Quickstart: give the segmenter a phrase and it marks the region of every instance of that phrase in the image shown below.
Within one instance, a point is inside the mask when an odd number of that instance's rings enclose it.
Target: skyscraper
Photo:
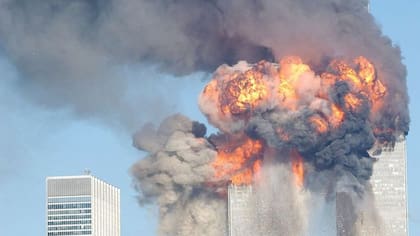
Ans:
[[[382,236],[404,236],[408,235],[407,220],[408,222],[406,183],[406,152],[405,139],[399,142],[397,142],[394,148],[385,148],[379,155],[371,154],[376,160],[373,167],[373,173],[370,179],[371,193],[366,193],[364,197],[374,201],[367,201],[371,204],[362,207],[360,212],[356,215],[350,214],[346,207],[351,206],[351,200],[347,199],[344,193],[337,194],[337,229],[338,235],[355,235],[342,230],[349,229],[353,227],[343,225],[342,223],[349,222],[355,222],[357,235],[362,236],[369,236],[373,235]],[[339,220],[342,216],[349,217],[355,217],[358,219],[353,219]]]
[[[310,221],[310,231],[308,235],[336,235],[345,236],[349,235],[368,236],[404,236],[408,235],[408,228],[407,224],[408,218],[407,208],[406,181],[406,147],[405,140],[398,141],[394,148],[385,148],[380,155],[371,154],[376,160],[373,167],[373,174],[371,177],[370,182],[372,193],[366,193],[366,197],[373,197],[373,202],[375,206],[367,206],[365,211],[361,211],[359,215],[354,215],[353,205],[350,195],[341,192],[337,192],[335,201],[322,206],[317,210],[312,206],[320,205],[312,195],[311,210],[320,211],[312,213],[318,217],[311,216]],[[264,209],[264,203],[256,208],[254,204],[255,198],[255,191],[251,185],[238,186],[230,185],[228,189],[228,227],[230,236],[243,235],[260,235],[255,232],[263,232],[257,226],[256,221],[263,221],[264,228],[270,222],[257,210],[265,212],[270,211],[270,209]],[[278,220],[275,224],[282,223]],[[335,229],[332,223],[336,224]],[[263,235],[270,235],[265,232]],[[324,219],[319,219],[321,215]],[[356,228],[352,228],[355,223]],[[315,221],[315,227],[312,221]]]
[[[403,141],[397,142],[393,149],[390,148],[383,151],[380,155],[374,156],[377,160],[374,166],[373,174],[370,180],[372,186],[372,190],[375,201],[376,209],[378,213],[382,231],[380,235],[389,236],[404,236],[408,235],[408,228],[407,224],[408,216],[407,208],[406,175],[406,143],[404,139]],[[369,227],[366,225],[361,227],[367,231],[362,235],[372,235],[368,230]]]
[[[228,236],[267,236],[290,235],[303,235],[303,230],[306,224],[303,221],[302,212],[304,205],[303,192],[288,185],[281,186],[277,185],[277,181],[272,182],[269,180],[264,183],[256,185],[236,185],[232,184],[228,186]]]
[[[228,224],[229,236],[248,235],[256,229],[253,226],[253,220],[250,216],[255,215],[253,212],[255,209],[251,206],[253,206],[253,189],[251,185],[243,185],[239,186],[233,185],[229,185],[228,190]]]
[[[119,189],[100,180],[90,175],[81,175],[79,176],[71,176],[49,177],[46,179],[47,189],[47,199],[46,203],[47,219],[47,236],[76,235],[101,236],[120,236],[120,193]]]

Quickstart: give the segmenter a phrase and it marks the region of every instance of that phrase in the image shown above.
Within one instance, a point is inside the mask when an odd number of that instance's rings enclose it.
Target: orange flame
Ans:
[[[344,118],[344,113],[337,105],[333,104],[331,104],[331,116],[329,118],[330,124],[331,122],[332,127],[336,128],[340,125]]]
[[[343,80],[351,82],[356,88],[360,89],[362,85],[361,81],[356,71],[343,61],[337,61],[339,60],[335,61],[332,61],[334,62],[330,65],[335,69],[336,69],[339,75],[340,80]]]
[[[344,98],[346,105],[346,106],[348,109],[357,110],[360,106],[362,102],[359,98],[354,95],[350,93],[347,93]]]
[[[225,83],[225,92],[221,94],[221,109],[223,113],[228,114],[239,115],[251,111],[267,96],[268,92],[261,73],[257,71],[249,70],[242,74],[234,73]]]
[[[349,62],[342,60],[333,60],[323,72],[316,76],[314,71],[298,57],[287,57],[281,60],[278,65],[264,61],[254,64],[240,64],[236,67],[222,66],[216,72],[213,79],[205,88],[200,97],[202,103],[211,123],[217,124],[219,129],[230,132],[230,123],[241,119],[245,125],[252,113],[256,111],[266,111],[272,109],[284,110],[292,114],[302,107],[308,107],[316,109],[318,113],[310,117],[308,121],[317,133],[323,134],[338,128],[342,125],[348,111],[357,111],[365,103],[371,105],[371,116],[375,116],[383,105],[383,98],[387,93],[387,85],[380,81],[374,66],[367,58],[360,56]],[[261,164],[263,149],[263,141],[253,140],[243,134],[242,141],[226,144],[219,148],[217,157],[213,164],[216,179],[221,180],[227,179],[236,184],[248,184],[252,182]],[[342,81],[347,82],[350,91],[344,97],[344,104],[337,104],[332,97],[331,90]],[[298,183],[303,184],[303,161],[301,157],[292,157],[292,166]],[[276,127],[276,134],[281,142],[289,142],[292,135],[284,128]],[[308,92],[310,96],[305,97]]]
[[[285,58],[280,61],[280,70],[278,73],[279,81],[278,90],[278,94],[280,97],[280,101],[283,102],[283,106],[284,106],[291,110],[296,110],[296,108],[298,97],[296,93],[296,82],[299,78],[301,76],[305,73],[311,71],[310,67],[302,62],[302,60],[298,57],[294,57],[290,56]]]
[[[311,118],[310,116],[310,121],[315,127],[318,133],[324,133],[328,131],[328,125],[324,119],[323,119],[319,116],[312,116]]]
[[[303,159],[301,155],[295,150],[294,149],[291,153],[291,159],[292,171],[294,175],[296,185],[299,187],[302,187],[304,182],[304,172]]]
[[[253,173],[251,169],[245,169],[245,170],[236,174],[231,177],[231,183],[235,185],[239,185],[248,184],[252,183],[253,177]]]
[[[334,61],[330,66],[334,69],[338,71],[340,80],[344,80],[350,82],[353,87],[355,92],[359,92],[368,96],[372,104],[373,111],[377,111],[382,107],[382,103],[379,99],[386,95],[387,88],[381,81],[377,79],[375,68],[373,64],[367,59],[365,57],[359,56],[353,61],[357,66],[357,70],[352,69],[349,65],[342,61]],[[356,105],[354,102],[352,105]]]
[[[365,58],[360,56],[361,57],[359,57],[355,59],[356,65],[357,63],[359,67],[359,71],[358,73],[359,77],[363,79],[365,83],[369,84],[374,82],[375,78],[375,69],[373,65]]]
[[[241,143],[227,143],[219,150],[216,158],[212,165],[215,171],[215,178],[218,179],[230,178],[230,180],[234,185],[248,184],[252,183],[254,174],[259,171],[261,163],[258,158],[262,158],[263,146],[262,142],[258,140],[253,140],[249,138],[245,138]]]
[[[303,73],[311,71],[310,67],[308,65],[304,64],[302,60],[298,57],[294,56],[284,57],[280,62],[280,69],[279,76],[281,80],[286,80],[290,82],[296,81]]]
[[[238,69],[234,68],[223,67],[215,73],[215,78],[207,85],[202,94],[206,101],[210,101],[217,107],[218,113],[215,117],[229,120],[232,115],[240,119],[245,119],[249,116],[251,112],[260,108],[264,109],[277,107],[291,111],[296,111],[302,101],[298,92],[302,84],[301,80],[305,74],[315,76],[315,74],[308,65],[304,63],[299,57],[286,57],[280,61],[280,65],[274,65],[268,62],[262,61],[257,64],[244,66],[240,66]],[[323,114],[329,118],[326,120],[328,124],[328,128],[338,128],[344,118],[344,114],[340,107],[333,103],[330,98],[330,88],[335,85],[337,81],[345,81],[350,85],[351,93],[358,94],[368,97],[369,101],[372,106],[372,113],[381,109],[382,104],[381,98],[385,96],[387,91],[386,86],[378,78],[373,64],[366,58],[359,56],[351,64],[341,60],[335,60],[331,62],[326,71],[316,78],[320,80],[320,87],[316,93],[317,97],[329,102],[331,114]],[[361,104],[361,100],[352,95],[347,95],[346,102],[351,110],[357,109]],[[320,122],[316,122],[318,127],[323,130],[323,126]]]

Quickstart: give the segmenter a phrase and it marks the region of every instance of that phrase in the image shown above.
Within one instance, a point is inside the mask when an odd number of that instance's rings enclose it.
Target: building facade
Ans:
[[[90,175],[82,175],[80,176],[71,176],[49,177],[46,179],[47,191],[46,209],[47,219],[47,236],[77,235],[92,236],[120,236],[120,191],[119,189],[100,180]]]
[[[384,236],[404,236],[408,235],[408,222],[407,199],[407,194],[406,163],[407,159],[406,150],[406,144],[405,140],[400,142],[397,142],[394,148],[385,149],[380,155],[374,157],[378,159],[374,165],[373,175],[370,180],[376,206],[375,206],[380,218],[380,221],[382,232],[379,233]],[[365,235],[371,235],[368,231]]]
[[[276,236],[280,235],[303,236],[305,227],[303,215],[301,211],[304,207],[302,200],[302,195],[296,194],[298,190],[291,188],[278,188],[278,185],[274,186],[270,184],[273,188],[268,189],[267,186],[239,185],[230,184],[228,188],[228,236]]]
[[[254,206],[253,189],[251,185],[243,185],[239,186],[235,185],[229,185],[228,188],[228,236],[250,235],[251,232],[255,231],[254,224],[254,220],[251,216],[255,215],[254,210]]]
[[[363,207],[364,202],[353,203],[352,196],[343,192],[337,192],[334,201],[325,202],[325,196],[312,194],[309,200],[310,211],[307,213],[310,220],[307,234],[302,235],[349,236],[408,236],[408,228],[407,191],[406,166],[407,158],[405,140],[401,140],[392,148],[385,148],[379,155],[371,154],[376,160],[373,166],[373,173],[370,180],[371,192],[367,191],[365,196],[368,200],[369,206]],[[283,232],[285,227],[280,219],[270,224],[270,217],[265,217],[266,213],[272,211],[267,204],[261,203],[255,195],[255,191],[252,186],[241,186],[229,185],[228,190],[228,220],[229,236],[264,235],[272,235],[264,229],[260,229],[261,224],[264,228],[275,230],[272,232]],[[292,216],[284,211],[282,216]],[[276,225],[280,227],[281,231],[275,228]],[[353,211],[358,207],[361,211]]]

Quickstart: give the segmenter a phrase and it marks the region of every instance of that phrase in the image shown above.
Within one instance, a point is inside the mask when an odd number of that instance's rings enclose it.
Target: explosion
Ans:
[[[228,227],[226,217],[228,188],[251,186],[255,194],[248,212],[253,222],[249,227],[259,232],[253,235],[306,235],[314,201],[322,206],[342,195],[346,230],[352,235],[356,217],[362,205],[373,208],[373,198],[364,198],[370,194],[370,180],[375,159],[370,156],[371,151],[378,153],[385,147],[392,147],[399,138],[407,135],[409,122],[405,81],[405,71],[398,48],[391,45],[386,37],[382,36],[361,1],[249,1],[245,3],[233,1],[184,1],[175,7],[169,3],[164,7],[175,13],[182,12],[192,3],[202,13],[199,19],[184,22],[182,32],[193,35],[186,41],[195,49],[186,54],[179,53],[170,58],[164,57],[163,66],[168,65],[168,70],[182,73],[189,70],[212,71],[218,66],[211,79],[199,95],[198,105],[208,122],[219,130],[216,134],[206,135],[206,126],[179,114],[168,117],[158,127],[146,126],[134,136],[135,147],[149,154],[134,165],[132,170],[141,203],[157,203],[159,212],[158,235],[226,235]],[[171,47],[169,51],[181,49]],[[166,54],[161,52],[153,56]]]
[[[218,153],[216,158],[212,165],[215,171],[215,179],[216,181],[221,179],[228,178],[232,183],[237,185],[244,184],[251,184],[254,174],[258,172],[260,168],[263,149],[263,145],[261,141],[257,140],[253,140],[247,137],[243,137],[239,144],[237,144],[230,142],[223,144],[218,149]]]
[[[175,87],[161,86],[151,74],[178,76],[213,75],[199,96],[199,107],[209,123],[218,129],[217,133],[206,136],[206,126],[179,114],[166,117],[158,127],[147,124],[133,136],[134,146],[148,154],[132,166],[132,173],[140,204],[153,203],[158,206],[159,214],[158,234],[168,236],[200,235],[213,236],[226,235],[226,187],[252,186],[258,197],[269,205],[255,206],[255,222],[263,222],[250,228],[267,228],[265,235],[303,235],[309,209],[302,201],[301,195],[321,195],[324,202],[334,199],[338,190],[354,203],[342,206],[354,214],[360,206],[370,206],[374,204],[360,204],[369,191],[369,180],[375,160],[369,152],[380,153],[383,147],[392,148],[398,139],[409,133],[408,95],[406,85],[406,70],[399,47],[383,34],[368,10],[369,0],[246,0],[242,1],[216,0],[124,0],[90,1],[0,0],[0,42],[2,52],[18,71],[19,81],[15,84],[22,94],[45,107],[68,109],[83,118],[97,117],[106,122],[131,130],[146,120],[157,121],[170,109],[180,92]],[[138,81],[126,75],[127,71],[142,71]],[[165,107],[166,99],[172,104]]]
[[[221,66],[215,73],[213,79],[204,89],[200,97],[200,107],[207,116],[210,122],[225,133],[227,143],[215,144],[218,154],[213,164],[216,180],[228,177],[233,184],[250,184],[258,170],[264,156],[264,144],[280,150],[290,150],[293,171],[296,175],[298,185],[302,186],[304,173],[301,155],[306,156],[305,161],[319,163],[322,157],[315,157],[325,148],[331,147],[326,143],[341,139],[347,134],[353,132],[345,125],[355,119],[362,120],[360,129],[365,128],[366,134],[373,135],[373,131],[378,128],[370,120],[376,120],[382,105],[382,100],[386,95],[387,89],[377,76],[374,66],[367,58],[360,56],[348,63],[343,60],[332,60],[321,73],[317,74],[301,58],[295,56],[282,59],[279,64],[263,61],[250,65],[240,61],[235,67]],[[270,122],[273,129],[270,134],[260,131],[260,123],[254,123],[255,118],[264,118],[274,113],[279,116],[275,122]],[[311,132],[312,140],[299,144],[299,136],[302,131]],[[342,156],[343,160],[332,160],[325,165],[315,164],[319,168],[328,168],[347,159]],[[303,123],[298,127],[290,127],[293,118]],[[358,156],[356,160],[369,162],[369,156]],[[372,139],[371,143],[357,151],[363,154],[373,143]],[[362,179],[368,179],[370,174],[361,176]]]
[[[275,165],[288,166],[288,172],[294,177],[282,177],[288,179],[284,184],[293,183],[291,188],[302,191],[327,191],[330,195],[337,191],[354,193],[357,197],[362,197],[371,174],[374,160],[367,152],[374,146],[379,150],[384,146],[392,145],[397,135],[402,135],[405,131],[388,127],[384,130],[382,124],[374,122],[381,119],[388,96],[388,88],[378,75],[374,65],[367,58],[360,56],[353,60],[335,59],[316,71],[299,57],[294,56],[281,59],[279,64],[266,61],[250,64],[243,61],[234,66],[222,65],[215,72],[212,79],[205,87],[199,97],[199,107],[208,119],[221,132],[205,137],[205,126],[180,115],[169,117],[158,130],[148,128],[143,130],[136,139],[136,146],[151,153],[154,158],[141,160],[134,168],[138,178],[142,180],[140,187],[144,193],[146,199],[157,198],[159,205],[166,206],[159,211],[162,217],[161,227],[171,230],[176,225],[165,217],[175,207],[192,219],[203,219],[202,224],[208,223],[201,214],[223,214],[218,207],[214,209],[202,208],[199,212],[184,208],[184,206],[194,206],[185,201],[195,200],[199,203],[204,199],[210,199],[215,206],[224,205],[228,185],[246,185],[265,186],[268,178],[264,168],[265,165]],[[220,220],[212,220],[220,227],[219,232],[227,229]],[[189,227],[182,235],[189,235],[198,233]],[[326,178],[331,180],[328,184],[316,182]],[[303,203],[293,203],[291,207],[301,207]],[[151,166],[155,166],[161,171],[157,172]],[[301,211],[296,217],[303,217]],[[289,229],[281,232],[294,232]]]

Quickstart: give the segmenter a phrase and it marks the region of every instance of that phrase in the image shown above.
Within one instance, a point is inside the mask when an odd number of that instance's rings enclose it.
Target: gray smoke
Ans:
[[[340,130],[325,137],[314,136],[313,128],[303,121],[286,118],[289,114],[274,110],[255,115],[245,127],[249,135],[265,139],[270,146],[282,149],[295,146],[308,162],[312,162],[316,170],[324,170],[332,166],[355,176],[358,184],[366,181],[371,174],[372,162],[366,153],[375,140],[392,144],[396,138],[394,131],[407,135],[409,123],[408,100],[406,89],[406,70],[402,63],[400,50],[381,31],[367,11],[365,0],[249,0],[237,1],[215,0],[72,0],[0,0],[0,47],[22,74],[21,88],[29,98],[53,108],[69,107],[82,116],[96,116],[131,127],[144,115],[154,117],[166,108],[163,98],[154,96],[157,87],[148,73],[138,77],[138,82],[120,80],[118,70],[124,66],[154,66],[167,73],[183,75],[199,71],[212,71],[224,63],[232,65],[241,59],[252,63],[261,60],[276,61],[287,55],[298,55],[315,67],[315,72],[325,69],[325,62],[337,57],[352,58],[362,55],[371,60],[377,69],[378,75],[388,89],[384,107],[377,116],[365,116],[362,108],[358,115],[346,110],[347,119]],[[149,126],[135,136],[135,146],[148,152],[148,156],[132,167],[141,202],[153,202],[158,204],[161,218],[159,232],[164,235],[220,235],[225,229],[224,212],[225,204],[211,189],[203,185],[213,174],[209,164],[216,154],[213,146],[203,137],[205,133],[202,126],[181,116],[166,119],[157,131]],[[296,133],[287,143],[277,141],[273,131],[280,126]],[[338,87],[329,95],[339,104],[346,92]],[[132,84],[139,90],[135,98],[126,96]],[[372,131],[365,126],[368,121],[381,131],[374,137]],[[304,117],[312,115],[311,111],[303,111],[297,116]],[[242,122],[231,126],[243,128]]]
[[[326,194],[326,200],[337,200],[337,210],[342,213],[342,229],[349,234],[342,235],[358,235],[356,223],[362,211],[360,206],[373,205],[373,199],[365,197],[371,194],[368,181],[372,174],[374,160],[368,153],[375,145],[380,151],[381,145],[392,145],[399,136],[407,133],[405,123],[400,123],[399,114],[389,109],[388,102],[398,95],[390,93],[383,97],[384,106],[378,110],[373,110],[374,103],[369,96],[374,96],[356,89],[349,81],[337,80],[331,87],[313,86],[300,86],[302,81],[312,85],[321,84],[326,79],[311,72],[302,73],[293,83],[297,84],[298,101],[292,110],[287,103],[293,103],[293,97],[282,101],[275,83],[283,67],[288,68],[283,64],[279,65],[263,61],[253,65],[241,62],[232,67],[224,65],[218,68],[211,83],[204,89],[199,101],[200,108],[212,124],[227,133],[245,133],[252,138],[265,141],[269,148],[274,148],[279,153],[291,153],[287,156],[275,154],[270,157],[282,163],[290,163],[293,159],[294,149],[303,157],[306,163],[305,172],[305,188],[314,193]],[[254,105],[244,102],[243,107],[250,105],[248,109],[224,112],[220,107],[231,92],[228,85],[240,80],[247,70],[258,71],[266,85],[268,96]],[[332,112],[329,108],[331,103],[335,104],[343,111],[343,118],[338,126],[331,125],[328,117]],[[325,122],[327,128],[321,133],[310,119],[316,116]],[[349,94],[360,100],[360,105],[356,108],[345,104],[345,98]],[[380,227],[374,219],[374,208],[367,221],[372,222],[372,227]],[[374,131],[380,130],[388,124],[393,124],[393,129],[384,133]],[[375,116],[385,117],[386,124],[378,123]],[[318,96],[322,89],[327,90],[327,96]],[[334,72],[332,68],[326,66],[322,71]],[[228,101],[229,109],[235,109],[235,105]],[[335,196],[344,196],[343,201]],[[381,82],[383,78],[378,75]],[[257,87],[258,81],[253,85]]]
[[[23,76],[22,87],[30,98],[54,107],[68,106],[80,114],[87,116],[95,115],[112,119],[131,127],[139,120],[139,111],[149,109],[149,116],[162,113],[149,107],[162,107],[163,101],[148,93],[154,86],[143,86],[154,80],[147,75],[139,76],[138,95],[135,100],[142,104],[127,101],[125,94],[130,84],[121,80],[115,68],[122,65],[154,64],[165,71],[177,74],[184,74],[196,71],[212,71],[223,63],[233,64],[240,60],[255,62],[261,59],[276,60],[286,55],[299,55],[312,64],[321,64],[327,58],[340,56],[353,57],[363,55],[372,60],[385,80],[392,93],[398,95],[390,103],[390,108],[397,109],[400,121],[408,129],[407,95],[405,85],[406,68],[401,63],[400,49],[383,35],[366,8],[367,0],[274,0],[264,1],[252,0],[236,1],[214,0],[113,0],[100,1],[74,0],[0,0],[0,46],[17,67]],[[384,129],[395,125],[379,117],[377,122],[384,124]]]
[[[291,115],[285,119],[278,118],[283,115],[281,110],[272,110],[253,117],[248,124],[247,131],[250,136],[257,138],[262,138],[267,141],[269,145],[276,147],[278,149],[295,148],[310,162],[319,170],[325,170],[336,166],[349,171],[361,181],[363,182],[369,179],[372,173],[372,168],[373,160],[367,152],[373,145],[375,140],[373,135],[371,126],[367,123],[366,118],[362,119],[359,117],[352,119],[352,117],[345,119],[341,129],[332,131],[326,134],[318,134],[306,117],[314,111],[305,110],[300,113]],[[289,140],[286,141],[279,139],[276,130],[281,129],[289,135]]]
[[[138,162],[132,167],[132,172],[135,178],[135,187],[140,192],[139,201],[143,204],[157,204],[159,211],[159,220],[158,235],[198,235],[219,236],[227,234],[227,203],[225,193],[227,185],[222,179],[219,183],[214,180],[214,170],[211,164],[216,156],[216,147],[205,138],[202,124],[190,120],[184,116],[177,114],[166,118],[157,129],[151,125],[147,125],[134,136],[134,146],[150,154]],[[306,221],[306,210],[302,205],[305,199],[299,194],[299,190],[293,182],[293,176],[290,170],[290,166],[279,163],[269,155],[264,164],[260,184],[255,187],[255,195],[251,196],[248,209],[252,209],[247,216],[253,224],[244,227],[248,229],[247,233],[255,235],[299,235],[304,232]],[[283,217],[284,212],[288,212],[288,217]],[[216,135],[211,138],[217,139]]]
[[[261,181],[256,185],[254,194],[255,208],[252,217],[254,222],[250,227],[253,229],[249,232],[256,232],[250,235],[268,236],[285,235],[304,235],[308,222],[306,200],[308,193],[302,193],[300,189],[295,185],[292,172],[291,174],[290,166],[273,162],[273,160],[266,160],[262,170]]]
[[[206,184],[214,175],[214,171],[210,164],[217,154],[213,147],[206,139],[202,137],[205,133],[203,126],[181,115],[173,115],[164,120],[157,130],[150,126],[146,126],[134,136],[134,145],[141,150],[146,151],[150,154],[132,167],[132,172],[136,180],[135,185],[140,194],[139,199],[141,203],[156,203],[159,207],[160,222],[158,231],[158,235],[202,235],[217,236],[226,231],[226,202],[217,196]]]
[[[380,98],[384,105],[379,110],[373,110],[374,103],[369,96],[374,96],[352,87],[350,82],[337,80],[331,87],[321,85],[326,78],[307,71],[294,81],[298,98],[295,109],[290,109],[286,103],[294,103],[294,98],[282,102],[275,87],[278,76],[286,65],[279,65],[263,61],[257,64],[251,65],[241,62],[232,67],[224,65],[218,68],[214,75],[215,88],[211,87],[204,88],[199,101],[200,108],[212,124],[225,132],[232,133],[240,133],[244,131],[251,138],[264,140],[269,146],[279,150],[296,150],[319,171],[335,168],[350,172],[360,184],[364,184],[372,174],[373,160],[368,153],[375,143],[393,145],[396,139],[408,132],[407,122],[401,122],[399,110],[394,110],[389,103],[400,96],[389,91],[385,96]],[[235,113],[228,113],[220,111],[220,107],[230,92],[228,85],[233,82],[227,82],[227,78],[236,73],[238,78],[231,81],[238,81],[247,70],[258,71],[267,85],[270,96],[251,108]],[[344,118],[337,127],[331,125],[328,117],[332,112],[329,108],[331,104],[335,104],[342,110]],[[328,131],[320,133],[310,119],[316,116],[325,122],[328,127]],[[356,108],[346,105],[345,98],[348,94],[356,97],[362,103]],[[323,71],[335,73],[330,65],[325,65]],[[209,95],[208,89],[215,89],[220,91],[214,95]],[[388,84],[384,77],[378,75],[377,79],[383,83]],[[327,97],[318,95],[322,90],[327,90]],[[380,131],[386,126],[386,132]],[[230,109],[234,109],[234,105],[230,105]],[[234,97],[229,100],[237,99]]]

